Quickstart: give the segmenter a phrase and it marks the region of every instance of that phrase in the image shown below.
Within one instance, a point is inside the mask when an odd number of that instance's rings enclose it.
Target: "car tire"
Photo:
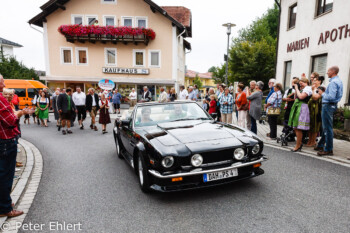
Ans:
[[[116,149],[116,153],[118,157],[118,158],[123,159],[123,157],[121,153],[120,142],[119,144],[118,136],[116,135],[114,136],[115,140]]]
[[[151,192],[150,191],[150,179],[148,173],[147,174],[146,164],[142,155],[139,153],[137,157],[136,164],[136,173],[137,173],[140,186],[141,190],[145,193]]]

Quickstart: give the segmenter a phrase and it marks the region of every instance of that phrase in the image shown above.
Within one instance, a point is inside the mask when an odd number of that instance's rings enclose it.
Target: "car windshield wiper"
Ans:
[[[195,120],[211,120],[209,118],[201,117],[197,118],[184,118],[171,121],[172,122],[180,121]]]

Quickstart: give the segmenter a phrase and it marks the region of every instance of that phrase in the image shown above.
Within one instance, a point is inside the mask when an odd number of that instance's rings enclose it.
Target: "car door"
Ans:
[[[131,120],[129,124],[130,125],[125,125],[121,124],[121,129],[120,134],[122,143],[128,155],[131,156],[133,153],[133,149],[134,147],[132,146],[133,142],[133,129],[132,124],[133,126],[133,120]],[[131,117],[130,119],[133,119],[133,113]]]

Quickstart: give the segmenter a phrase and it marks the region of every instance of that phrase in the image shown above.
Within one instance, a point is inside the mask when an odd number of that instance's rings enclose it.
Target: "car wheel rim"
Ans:
[[[119,142],[118,144],[118,139],[116,138],[115,142],[117,151],[117,155],[119,155],[120,151]]]
[[[138,160],[138,164],[139,176],[140,184],[143,185],[143,169],[142,164],[140,156]]]

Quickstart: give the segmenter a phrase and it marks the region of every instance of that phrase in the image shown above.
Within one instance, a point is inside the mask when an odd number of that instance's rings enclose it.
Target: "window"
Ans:
[[[285,66],[284,83],[284,90],[286,90],[290,88],[291,82],[291,75],[292,61],[287,61],[286,63],[285,61]]]
[[[116,48],[105,48],[105,62],[106,66],[116,66],[116,52],[117,52]]]
[[[83,15],[72,15],[71,19],[71,23],[74,24],[82,25],[83,23],[83,17],[84,19]]]
[[[86,23],[87,25],[91,25],[98,24],[98,17],[96,16],[86,16]]]
[[[88,63],[88,49],[86,48],[76,48],[77,62],[78,65],[87,65]]]
[[[133,17],[122,17],[122,20],[123,26],[129,27],[133,27]]]
[[[116,4],[117,2],[117,0],[101,0],[101,3],[106,4]]]
[[[318,16],[327,12],[331,11],[333,8],[333,0],[318,0],[317,3],[317,16]]]
[[[73,64],[72,61],[73,60],[72,57],[73,53],[72,55],[72,48],[61,48],[61,64]]]
[[[38,92],[39,93],[37,89],[29,88],[27,90],[29,99],[30,98],[34,98],[37,94],[38,96]]]
[[[297,10],[297,4],[294,5],[289,8],[289,22],[288,29],[294,28],[296,24]]]
[[[313,56],[312,59],[312,68],[311,73],[313,72],[317,72],[320,76],[324,76],[326,75],[327,67],[327,54],[323,54],[321,55]]]
[[[150,61],[149,67],[157,67],[159,68],[161,63],[160,62],[161,59],[160,52],[159,50],[149,50],[149,63]]]
[[[26,97],[26,89],[15,88],[14,91],[15,89],[15,94],[19,97]]]
[[[145,65],[145,50],[133,50],[133,65],[136,67],[144,67]]]
[[[104,25],[107,26],[115,26],[115,16],[104,16]]]
[[[136,27],[142,28],[146,28],[148,27],[147,22],[147,18],[145,17],[136,17]]]

